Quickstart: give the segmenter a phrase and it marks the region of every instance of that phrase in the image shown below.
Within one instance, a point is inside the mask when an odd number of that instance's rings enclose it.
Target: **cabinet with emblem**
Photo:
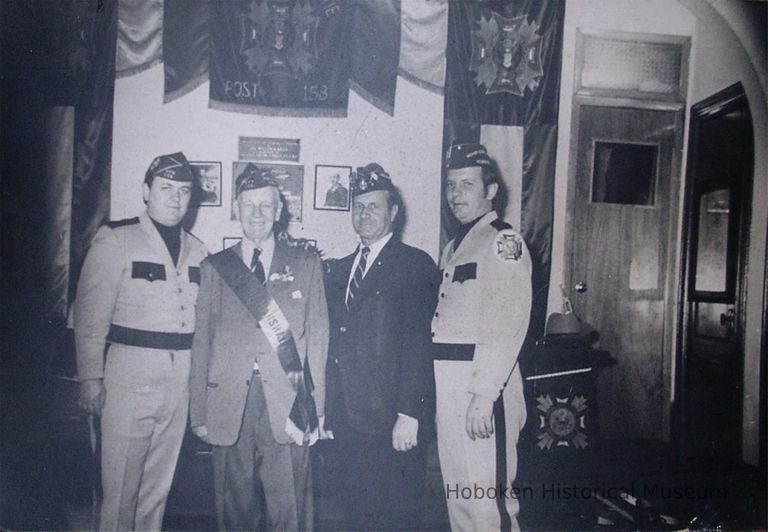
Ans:
[[[529,471],[540,476],[543,471],[556,471],[560,474],[578,469],[599,445],[599,428],[597,424],[598,398],[596,392],[595,380],[602,369],[615,363],[609,352],[585,348],[536,346],[528,351],[521,361],[527,412],[527,420],[519,440],[520,467],[521,477]]]

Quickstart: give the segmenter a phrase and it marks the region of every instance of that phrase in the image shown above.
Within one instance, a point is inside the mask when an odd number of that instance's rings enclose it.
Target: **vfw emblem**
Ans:
[[[587,399],[580,395],[564,398],[552,397],[548,394],[537,396],[537,409],[539,413],[539,430],[537,446],[542,450],[550,450],[552,446],[582,449],[588,447],[588,438],[586,432],[586,421]]]
[[[485,90],[485,94],[502,93],[509,93],[522,97],[526,89],[534,90],[538,86],[543,75],[541,56],[541,36],[538,32],[539,26],[534,22],[529,24],[525,16],[505,17],[497,13],[491,13],[489,18],[481,16],[477,28],[472,30],[471,38],[472,44],[472,56],[469,69],[475,73],[474,81],[478,88]]]

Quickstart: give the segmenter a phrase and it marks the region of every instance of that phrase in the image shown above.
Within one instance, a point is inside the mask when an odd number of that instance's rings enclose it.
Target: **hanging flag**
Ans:
[[[210,45],[210,0],[165,0],[163,20],[163,53],[165,84],[164,91],[164,102],[168,103],[190,92],[208,80]]]
[[[494,204],[496,209],[516,217],[507,221],[521,231],[531,253],[533,265],[533,305],[528,340],[541,336],[545,322],[550,268],[558,107],[562,50],[564,0],[469,0],[449,3],[444,142],[446,149],[452,142],[481,141],[489,146],[489,152],[496,160],[509,198],[498,198],[508,205]],[[442,211],[441,244],[445,243],[453,233],[456,223],[444,201]],[[521,153],[523,157],[512,157],[510,153]],[[507,208],[510,202],[520,210]]]
[[[241,0],[212,3],[211,11],[210,108],[277,115],[300,116],[346,116],[351,59],[349,30],[352,11],[349,0],[326,0],[314,2],[307,0]]]
[[[401,32],[399,70],[400,75],[421,87],[441,94],[445,83],[445,55],[449,4],[448,0],[401,0]]]
[[[157,64],[162,60],[163,6],[163,0],[119,0],[118,11],[116,78],[124,77],[136,74]]]
[[[355,0],[352,4],[350,49],[352,54],[352,61],[350,77],[350,87],[368,102],[393,116],[400,50],[401,26],[400,0]]]

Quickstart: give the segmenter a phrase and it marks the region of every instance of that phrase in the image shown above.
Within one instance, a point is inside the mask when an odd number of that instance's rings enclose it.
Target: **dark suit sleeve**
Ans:
[[[191,354],[191,365],[189,385],[190,390],[190,425],[194,427],[206,424],[206,414],[208,371],[209,362],[212,352],[214,300],[213,290],[215,286],[214,273],[212,266],[207,260],[201,263],[201,281],[197,297],[195,333]]]
[[[426,414],[432,391],[433,381],[432,373],[431,320],[436,306],[439,283],[439,275],[436,265],[426,253],[420,252],[405,263],[409,271],[404,277],[407,281],[403,284],[402,311],[402,322],[404,330],[400,336],[401,348],[401,359],[399,380],[400,384],[397,402],[397,412],[422,420]]]

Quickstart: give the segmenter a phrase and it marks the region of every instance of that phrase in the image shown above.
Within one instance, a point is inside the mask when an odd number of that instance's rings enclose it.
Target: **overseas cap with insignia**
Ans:
[[[155,177],[159,177],[175,181],[185,182],[189,182],[193,181],[193,173],[185,155],[181,151],[176,153],[165,155],[161,155],[155,158],[150,165],[145,178],[145,182],[150,183]]]
[[[396,190],[388,174],[378,163],[371,163],[363,167],[358,167],[351,177],[351,196],[354,197],[366,193],[379,190],[389,191],[395,194]]]
[[[470,167],[492,167],[492,163],[486,149],[482,144],[476,143],[463,143],[461,144],[455,144],[449,147],[448,153],[446,159],[446,167],[448,170],[455,169],[460,169]]]
[[[252,163],[248,163],[243,171],[238,177],[236,181],[236,198],[244,191],[257,189],[270,186],[279,188],[277,183],[274,179],[270,169],[260,168]]]

